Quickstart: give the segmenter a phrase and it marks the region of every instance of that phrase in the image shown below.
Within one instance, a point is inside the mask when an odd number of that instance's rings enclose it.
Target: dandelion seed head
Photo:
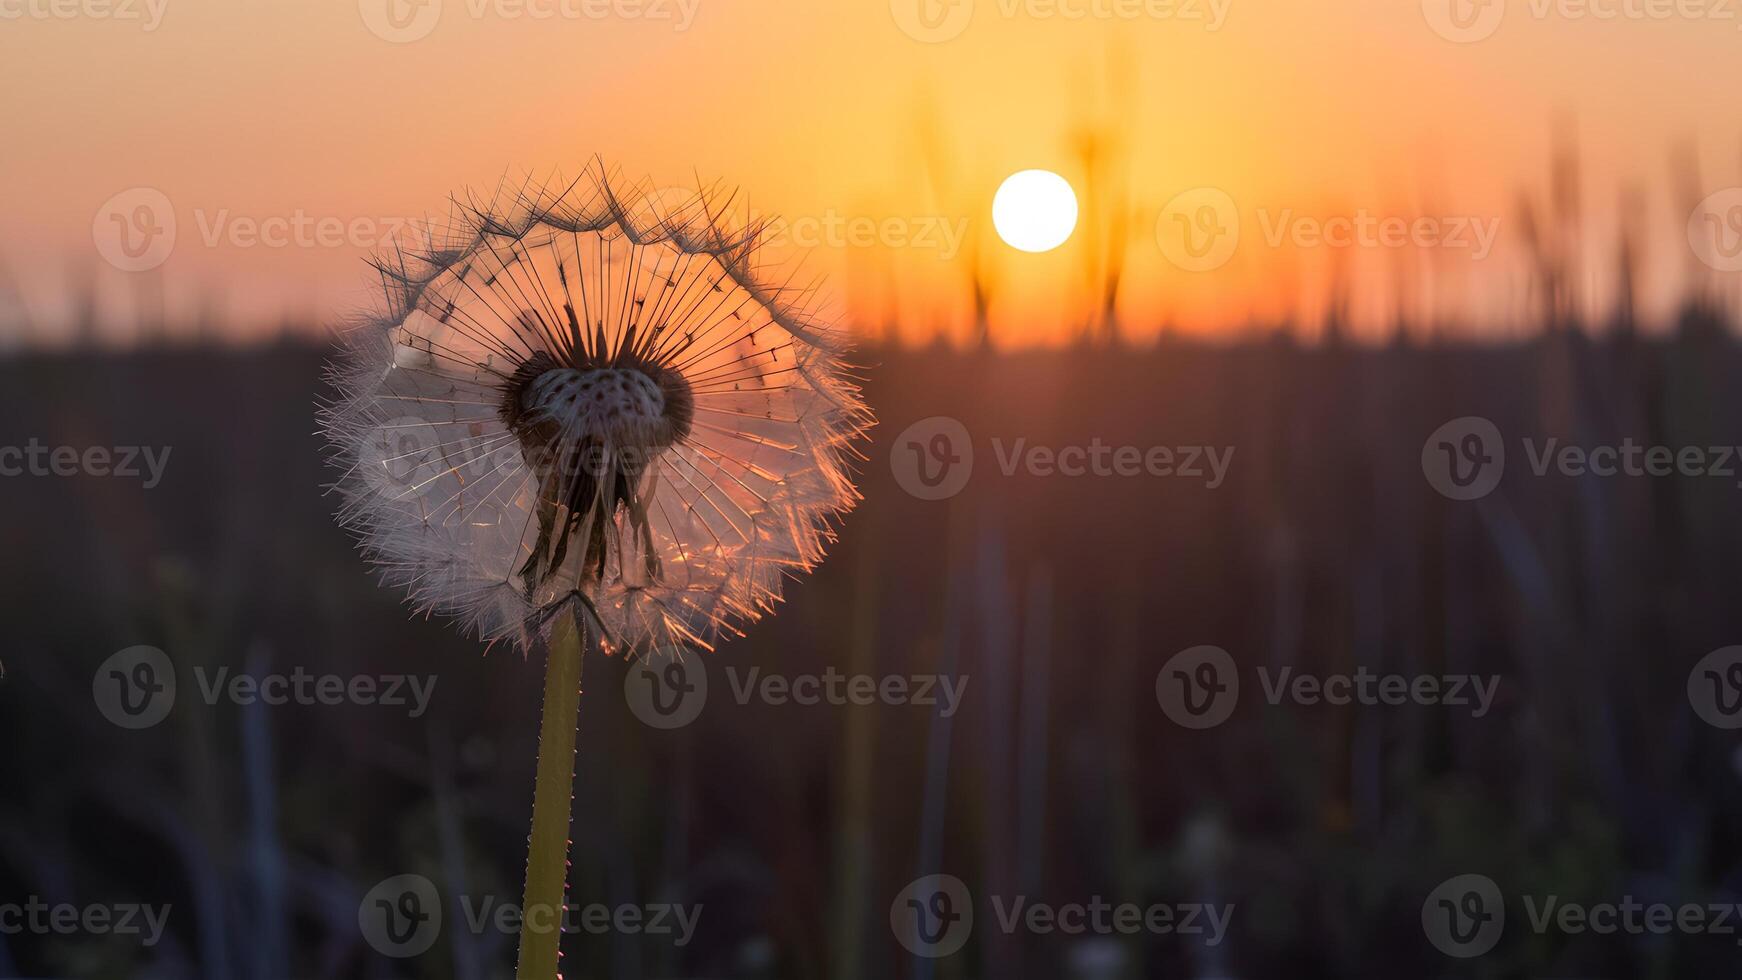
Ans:
[[[489,201],[457,201],[444,231],[419,247],[380,255],[383,308],[357,323],[329,374],[339,394],[323,414],[342,501],[338,516],[390,585],[403,589],[416,610],[454,618],[481,639],[526,644],[559,613],[573,612],[607,648],[709,647],[767,613],[780,598],[784,579],[813,568],[833,536],[831,523],[858,500],[848,464],[872,417],[845,373],[846,334],[817,312],[815,293],[762,264],[760,226],[727,222],[729,197],[706,189],[678,198],[626,185],[597,166],[577,181],[503,188]]]

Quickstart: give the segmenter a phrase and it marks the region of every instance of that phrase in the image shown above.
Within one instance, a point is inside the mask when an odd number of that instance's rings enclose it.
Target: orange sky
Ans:
[[[113,321],[160,293],[172,323],[209,308],[239,337],[285,320],[325,322],[368,300],[364,254],[403,220],[441,211],[449,192],[494,184],[503,173],[576,171],[596,152],[631,175],[679,185],[699,174],[743,187],[757,212],[784,214],[860,323],[919,339],[936,330],[967,334],[966,288],[976,246],[992,293],[994,334],[1010,344],[1061,339],[1082,322],[1088,230],[1104,239],[1111,215],[1125,214],[1127,260],[1118,318],[1127,334],[1225,330],[1255,317],[1315,319],[1334,265],[1349,270],[1357,319],[1378,324],[1396,308],[1451,310],[1480,325],[1501,322],[1523,304],[1521,195],[1543,196],[1556,119],[1578,137],[1590,254],[1607,265],[1621,186],[1643,190],[1657,305],[1681,287],[1690,265],[1688,193],[1671,181],[1674,148],[1698,147],[1700,197],[1742,183],[1742,119],[1733,112],[1742,74],[1742,0],[1704,0],[1702,19],[1653,17],[1654,0],[1514,0],[1455,22],[1437,8],[1455,0],[1150,0],[357,0],[0,0],[0,59],[5,139],[0,149],[0,320],[13,333],[20,303],[41,323],[60,323],[89,279]],[[1019,254],[990,237],[989,200],[1001,177],[1026,167],[1054,168],[1084,190],[1079,136],[1098,132],[1123,183],[1063,249],[1041,255]],[[1170,205],[1200,187],[1220,190],[1238,217],[1240,244],[1213,270],[1189,271],[1169,251]],[[99,244],[109,208],[134,213],[142,200],[173,214],[174,245],[151,272],[123,272]],[[1433,221],[1445,244],[1316,244],[1334,217]],[[1494,230],[1490,250],[1451,244],[1456,228]],[[1449,41],[1434,26],[1470,23],[1479,40]],[[1608,293],[1608,276],[1591,273],[1585,286],[1595,303]]]

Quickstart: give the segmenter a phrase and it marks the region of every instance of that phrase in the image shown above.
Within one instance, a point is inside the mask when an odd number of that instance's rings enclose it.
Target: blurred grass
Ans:
[[[1288,340],[987,355],[940,350],[870,350],[868,397],[882,418],[862,477],[866,499],[825,566],[790,589],[782,612],[711,658],[711,703],[696,724],[673,733],[646,729],[622,703],[622,664],[589,665],[582,714],[571,893],[578,901],[702,903],[696,942],[580,935],[565,940],[568,976],[804,977],[913,975],[887,924],[889,901],[918,874],[951,872],[981,895],[1018,891],[1048,901],[1230,901],[1239,907],[1227,946],[1210,951],[1166,935],[1123,942],[1108,974],[1104,955],[1065,937],[1000,936],[985,920],[965,954],[936,964],[935,977],[1204,976],[1734,976],[1735,947],[1706,939],[1536,938],[1519,928],[1473,973],[1442,958],[1420,936],[1420,898],[1450,874],[1486,870],[1510,889],[1601,901],[1631,892],[1687,901],[1737,900],[1742,810],[1733,741],[1691,716],[1684,689],[1691,664],[1741,635],[1742,510],[1734,481],[1533,479],[1517,458],[1498,494],[1476,505],[1442,500],[1421,476],[1422,440],[1452,417],[1485,415],[1509,438],[1715,446],[1742,442],[1741,351],[1715,318],[1696,314],[1667,339],[1561,331],[1511,346],[1302,347]],[[174,903],[170,938],[156,950],[60,937],[0,936],[0,975],[245,977],[502,976],[510,969],[512,938],[453,929],[423,958],[394,963],[367,949],[356,927],[357,899],[383,877],[420,872],[454,894],[518,899],[538,716],[539,667],[415,620],[373,583],[330,517],[312,406],[324,350],[288,344],[263,349],[27,354],[0,363],[0,444],[173,446],[163,485],[84,477],[0,479],[12,556],[0,596],[10,631],[0,709],[0,896]],[[1255,693],[1215,732],[1183,732],[1157,709],[1154,674],[1175,651],[1205,642],[1226,647],[1243,667],[1503,674],[1500,703],[1485,720],[1438,709],[1264,708]],[[725,666],[775,673],[935,673],[947,662],[971,679],[941,775],[927,778],[941,728],[921,707],[838,710],[733,702]],[[189,675],[195,663],[280,671],[437,674],[434,705],[422,720],[382,707],[206,707]],[[1040,445],[1235,446],[1232,474],[1219,490],[1181,479],[1003,476],[991,439]],[[175,719],[143,733],[114,729],[91,703],[91,673],[114,651],[145,642],[170,652],[183,680]],[[960,497],[928,503],[903,494],[890,473],[889,444],[912,422],[935,414],[960,418],[975,439],[976,475]]]

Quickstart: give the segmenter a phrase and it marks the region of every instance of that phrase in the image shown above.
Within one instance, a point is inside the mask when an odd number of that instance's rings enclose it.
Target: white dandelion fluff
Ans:
[[[816,314],[814,291],[771,276],[759,258],[761,227],[722,218],[731,201],[704,190],[677,202],[629,190],[597,167],[577,182],[500,191],[494,201],[458,203],[439,239],[377,257],[387,299],[381,312],[357,325],[330,374],[339,394],[322,419],[341,475],[339,517],[390,585],[404,588],[414,608],[454,618],[483,639],[522,644],[565,608],[608,648],[709,647],[772,608],[787,577],[814,566],[833,537],[832,521],[858,501],[848,464],[872,417],[844,371],[845,335]]]

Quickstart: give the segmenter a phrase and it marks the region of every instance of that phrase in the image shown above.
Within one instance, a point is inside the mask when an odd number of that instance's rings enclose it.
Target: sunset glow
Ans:
[[[1024,252],[1039,253],[1048,252],[1064,244],[1076,227],[1079,209],[1074,190],[1065,179],[1050,171],[1026,170],[1012,175],[1000,185],[992,203],[992,219],[1000,238],[1012,247]]]
[[[141,317],[178,326],[209,318],[243,339],[284,324],[312,330],[368,297],[366,256],[445,214],[449,195],[580,169],[597,154],[658,187],[720,181],[754,212],[791,222],[777,249],[806,252],[865,331],[908,341],[972,333],[972,280],[986,284],[997,343],[1015,346],[1068,340],[1092,269],[1117,235],[1125,268],[1116,300],[1121,332],[1140,340],[1164,328],[1211,335],[1285,321],[1310,334],[1342,281],[1356,322],[1391,322],[1399,309],[1480,332],[1521,312],[1530,257],[1520,202],[1545,201],[1557,145],[1577,156],[1582,302],[1600,309],[1616,294],[1607,259],[1633,197],[1648,240],[1643,300],[1661,315],[1685,284],[1688,216],[1695,203],[1742,180],[1731,102],[1742,73],[1737,25],[1714,20],[1581,17],[1553,6],[1464,31],[1415,2],[1306,5],[1278,0],[1158,5],[1085,5],[1079,18],[1037,3],[957,4],[930,18],[915,0],[517,4],[501,0],[363,0],[327,5],[176,0],[136,7],[136,19],[23,17],[0,21],[0,79],[12,93],[0,178],[8,188],[0,224],[0,312],[20,306],[53,338],[92,296],[113,339],[126,341]],[[995,240],[987,205],[1004,177],[1030,167],[1054,171],[1078,190],[1081,213],[1073,236],[1040,262]],[[1213,270],[1178,262],[1173,241],[1204,215],[1241,235]],[[1333,245],[1334,227],[1434,222],[1432,243]],[[122,231],[169,246],[149,270],[113,256]],[[1232,213],[1169,214],[1171,200],[1216,193]],[[1488,252],[1451,228],[1498,228]],[[163,211],[130,225],[147,197]]]

